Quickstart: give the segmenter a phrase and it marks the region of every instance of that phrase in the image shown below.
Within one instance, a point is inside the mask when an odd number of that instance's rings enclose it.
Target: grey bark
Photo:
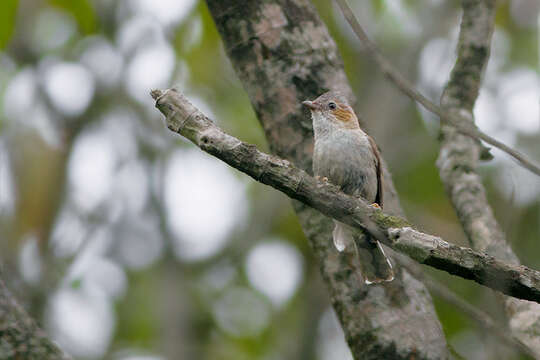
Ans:
[[[295,163],[304,170],[310,171],[313,145],[313,136],[309,114],[301,109],[300,101],[311,99],[330,89],[339,90],[355,104],[354,97],[347,81],[336,45],[310,2],[306,0],[248,0],[244,1],[222,0],[206,0],[223,41],[228,55],[249,96],[254,109],[264,130],[272,152]],[[321,267],[321,273],[329,288],[332,302],[347,336],[347,340],[354,356],[361,359],[396,358],[415,358],[439,359],[448,357],[445,339],[426,288],[405,270],[397,269],[396,281],[386,288],[361,286],[346,254],[340,257],[331,246],[332,221],[302,203],[292,202]],[[386,170],[385,208],[394,214],[400,214],[401,210],[390,176]]]
[[[480,154],[478,143],[468,137],[461,135],[453,127],[443,126],[440,154],[437,163],[443,183],[471,245],[475,250],[487,253],[510,264],[519,265],[519,260],[508,244],[505,236],[487,200],[485,188],[476,169]],[[472,123],[474,120],[472,111],[478,95],[486,65],[488,61],[494,24],[496,0],[463,0],[463,11],[457,52],[458,57],[441,99],[441,105],[447,111],[454,114],[458,113],[466,118]],[[509,327],[516,337],[529,346],[540,358],[540,305],[530,302],[508,297],[499,297],[504,305],[509,322]]]
[[[484,331],[488,332],[496,337],[505,344],[515,350],[532,358],[535,358],[535,352],[514,335],[508,328],[495,321],[489,314],[471,304],[462,298],[447,287],[430,276],[421,272],[416,271],[416,267],[411,267],[412,264],[404,264],[407,268],[429,288],[430,292],[444,301],[454,306],[467,317],[481,327]]]
[[[206,152],[216,157],[260,182],[270,186],[332,218],[359,229],[364,229],[384,244],[410,257],[418,262],[476,282],[509,295],[540,302],[540,272],[526,267],[507,264],[486,254],[451,244],[438,237],[414,230],[408,222],[400,217],[384,214],[381,209],[369,206],[363,199],[347,195],[336,186],[316,179],[287,161],[261,152],[254,146],[243,142],[224,132],[195,107],[181,94],[172,88],[164,93],[158,90],[153,90],[152,95],[156,100],[156,105],[167,118],[167,125],[169,129],[182,135]],[[350,272],[351,263],[346,263],[347,271]],[[373,285],[366,289],[377,289]]]
[[[55,343],[48,339],[46,335],[29,316],[23,308],[17,304],[15,300],[1,279],[0,280],[0,359],[51,360],[61,359],[67,360],[72,358],[64,353]]]

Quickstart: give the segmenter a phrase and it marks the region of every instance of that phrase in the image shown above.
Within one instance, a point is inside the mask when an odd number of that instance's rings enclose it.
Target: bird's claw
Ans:
[[[370,206],[377,209],[381,209],[380,205],[377,203],[372,203]]]

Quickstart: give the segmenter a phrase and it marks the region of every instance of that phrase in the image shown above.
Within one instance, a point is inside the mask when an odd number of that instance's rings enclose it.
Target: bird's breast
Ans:
[[[340,186],[343,191],[349,194],[359,195],[363,197],[368,201],[374,201],[377,190],[377,180],[374,154],[373,156],[367,136],[361,130],[357,131],[346,130],[333,132],[327,136],[316,137],[315,142],[313,164],[313,168],[315,175],[328,178],[331,183],[335,185]]]

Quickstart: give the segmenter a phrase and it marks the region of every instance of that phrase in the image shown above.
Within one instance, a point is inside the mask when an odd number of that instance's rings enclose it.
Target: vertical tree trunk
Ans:
[[[15,301],[11,294],[0,278],[0,359],[50,360],[63,359],[72,359],[60,349],[51,341],[47,338],[45,334],[19,305]]]
[[[473,249],[489,254],[510,264],[520,264],[519,260],[507,242],[506,237],[496,219],[493,211],[488,202],[486,192],[479,174],[476,169],[481,150],[477,141],[459,133],[451,126],[443,126],[441,130],[441,148],[437,162],[440,172],[440,176],[458,217]],[[473,109],[479,93],[483,76],[490,56],[491,40],[495,25],[496,0],[462,0],[463,12],[457,53],[458,57],[452,70],[450,79],[441,98],[441,105],[448,113],[465,114],[474,123]],[[540,356],[540,338],[538,331],[540,324],[540,304],[501,295],[497,297],[504,305],[510,328],[514,335]]]
[[[348,84],[336,45],[309,0],[207,0],[208,6],[223,40],[228,55],[249,96],[260,122],[263,127],[272,152],[311,172],[313,136],[309,114],[301,108],[300,101],[313,98],[330,89],[339,90],[354,103],[354,96]],[[348,344],[356,359],[448,359],[446,343],[430,297],[424,285],[402,268],[398,268],[395,281],[383,285],[365,286],[360,283],[346,256],[339,255],[331,243],[332,222],[317,212],[296,201],[294,207],[321,267],[321,272],[330,292],[331,300],[345,333]],[[397,214],[402,213],[389,173],[385,170],[385,210]]]

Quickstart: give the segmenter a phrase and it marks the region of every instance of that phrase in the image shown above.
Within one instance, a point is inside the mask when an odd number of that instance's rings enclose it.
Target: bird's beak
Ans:
[[[318,107],[314,102],[310,101],[306,101],[308,100],[304,101],[303,100],[302,104],[307,107],[311,110],[316,110]]]

